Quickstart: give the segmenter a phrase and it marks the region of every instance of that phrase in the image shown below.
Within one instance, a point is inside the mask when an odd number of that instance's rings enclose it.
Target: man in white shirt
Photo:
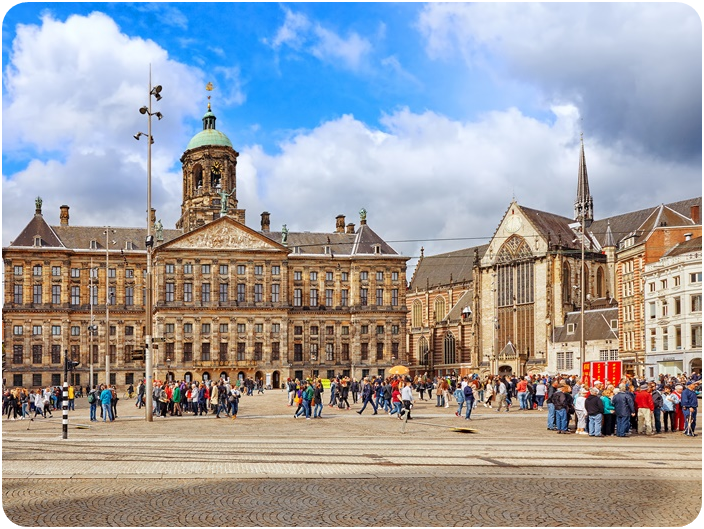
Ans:
[[[402,403],[404,408],[398,416],[401,420],[404,414],[408,413],[407,421],[412,419],[410,414],[412,406],[413,397],[412,393],[411,382],[410,380],[406,379],[405,384],[401,391],[401,397]]]

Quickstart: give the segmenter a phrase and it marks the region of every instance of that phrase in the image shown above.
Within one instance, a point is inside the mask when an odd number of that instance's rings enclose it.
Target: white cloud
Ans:
[[[495,74],[512,77],[540,88],[546,103],[567,102],[579,105],[587,133],[597,134],[605,141],[618,141],[631,150],[643,149],[665,157],[686,157],[701,163],[702,41],[701,22],[696,12],[686,4],[670,3],[455,3],[449,4],[431,3],[425,6],[419,17],[418,28],[426,40],[426,52],[435,59],[449,59],[459,52],[470,68],[484,68]]]
[[[135,142],[133,135],[138,131],[146,132],[148,123],[137,109],[148,102],[148,75],[151,62],[153,82],[164,86],[161,102],[153,102],[153,110],[162,112],[164,119],[153,121],[153,205],[161,213],[166,210],[178,213],[181,200],[178,158],[205,109],[202,72],[169,59],[166,52],[152,41],[125,36],[111,18],[99,13],[86,16],[71,16],[64,23],[45,15],[40,25],[19,26],[4,73],[5,93],[3,99],[3,150],[13,165],[26,161],[28,165],[12,175],[3,165],[3,245],[15,237],[30,218],[34,197],[41,194],[48,222],[57,222],[59,205],[66,203],[71,207],[71,217],[79,224],[143,225],[146,213],[146,142]],[[41,162],[50,156],[53,161]]]
[[[272,47],[278,48],[285,44],[294,49],[300,49],[306,38],[305,36],[311,25],[307,17],[300,13],[295,13],[284,7],[285,17],[284,23],[278,30],[274,38],[271,43]]]
[[[372,49],[370,42],[366,39],[353,32],[347,38],[343,38],[331,31],[317,24],[314,33],[317,38],[317,42],[311,46],[311,53],[320,60],[334,64],[341,60],[349,69],[358,70]]]
[[[260,191],[256,203],[271,213],[272,227],[286,223],[291,230],[333,231],[336,214],[347,214],[347,222],[359,223],[356,212],[365,206],[370,226],[389,241],[420,239],[425,242],[391,243],[399,252],[416,256],[422,244],[428,254],[481,243],[485,240],[443,242],[436,239],[492,236],[500,217],[514,194],[521,204],[571,217],[577,179],[579,114],[573,106],[554,107],[554,121],[550,124],[527,117],[515,109],[489,113],[474,122],[459,122],[431,112],[417,114],[404,109],[383,117],[383,130],[372,128],[348,115],[300,133],[281,146],[281,153],[271,156],[258,147],[243,148],[248,164],[239,167],[240,178],[255,180]],[[597,214],[602,217],[694,195],[696,172],[681,166],[669,166],[655,160],[626,156],[611,146],[587,142],[587,160]],[[667,171],[677,183],[660,184],[662,171]],[[630,182],[644,183],[635,190]]]
[[[279,29],[270,44],[274,49],[278,49],[285,45],[298,52],[307,53],[328,64],[339,65],[352,70],[357,70],[362,66],[372,50],[371,42],[355,32],[350,32],[346,38],[319,23],[312,22],[304,15],[300,13],[295,13],[284,7],[285,17],[283,25]],[[269,42],[265,39],[265,43]]]

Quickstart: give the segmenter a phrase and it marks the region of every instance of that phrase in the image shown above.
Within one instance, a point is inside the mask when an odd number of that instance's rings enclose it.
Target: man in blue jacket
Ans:
[[[690,380],[690,381],[686,388],[682,393],[681,404],[685,420],[685,435],[690,436],[695,436],[696,420],[698,404],[697,397],[695,390],[697,383]]]
[[[629,430],[631,416],[635,416],[635,404],[626,390],[626,384],[620,384],[618,390],[620,391],[613,396],[612,401],[615,410],[616,420],[616,432],[618,437],[625,437]]]

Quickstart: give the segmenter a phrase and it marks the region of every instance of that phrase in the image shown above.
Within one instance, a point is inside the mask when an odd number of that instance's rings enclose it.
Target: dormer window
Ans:
[[[89,248],[93,250],[97,250],[98,249],[97,242],[96,240],[92,240],[91,239]]]
[[[134,250],[134,243],[131,241],[126,241],[126,245],[125,249],[128,250]]]
[[[374,245],[374,254],[381,254],[381,246],[379,244],[375,244],[377,245]]]
[[[331,251],[330,246],[325,246],[324,248],[324,252],[326,255],[330,255]]]
[[[575,330],[575,324],[573,323],[568,323],[567,326],[567,334],[574,334]]]
[[[34,238],[34,246],[37,247],[41,247],[42,245],[42,243],[41,236],[37,235]]]

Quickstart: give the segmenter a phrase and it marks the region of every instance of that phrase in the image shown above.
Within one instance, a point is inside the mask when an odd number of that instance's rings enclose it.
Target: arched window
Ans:
[[[455,339],[452,333],[448,332],[445,336],[443,345],[444,361],[445,364],[451,364],[455,363]]]
[[[569,303],[571,299],[571,272],[569,264],[565,261],[562,266],[562,299],[563,303]]]
[[[196,164],[193,168],[193,179],[195,190],[202,188],[203,184],[202,168],[200,164]]]
[[[412,307],[412,327],[416,328],[421,327],[423,323],[422,312],[422,303],[418,300],[414,300]]]
[[[605,287],[605,281],[603,267],[600,266],[597,270],[596,287],[596,295],[598,299],[604,297]]]
[[[427,339],[425,337],[421,337],[418,342],[418,360],[421,365],[429,365],[429,348]]]
[[[445,318],[446,314],[446,306],[445,299],[441,296],[436,298],[434,305],[435,315],[435,322],[441,322]]]

